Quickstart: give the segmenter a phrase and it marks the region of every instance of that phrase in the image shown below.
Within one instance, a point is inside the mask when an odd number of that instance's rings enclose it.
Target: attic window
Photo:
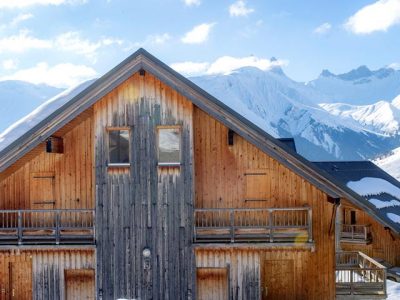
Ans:
[[[180,166],[181,162],[181,130],[180,126],[159,126],[158,129],[158,166]]]
[[[130,166],[129,151],[130,147],[129,138],[129,128],[107,128],[109,140],[109,161],[108,165],[117,167],[120,166]]]

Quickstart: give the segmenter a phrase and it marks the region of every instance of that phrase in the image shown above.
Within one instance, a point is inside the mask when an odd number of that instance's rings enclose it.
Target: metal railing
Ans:
[[[341,241],[356,243],[367,243],[371,242],[372,238],[371,229],[371,225],[357,225],[341,224]]]
[[[345,251],[336,253],[336,295],[355,295],[373,296],[376,298],[386,298],[386,268],[382,265],[373,259],[361,252],[353,251]]]
[[[228,242],[232,243],[239,242],[296,242],[312,242],[312,210],[308,207],[302,207],[298,208],[221,208],[195,209],[194,224],[194,242]]]
[[[94,209],[51,209],[49,210],[0,210],[0,245],[6,245],[41,244],[94,244],[95,238],[94,232],[95,230],[95,213]]]

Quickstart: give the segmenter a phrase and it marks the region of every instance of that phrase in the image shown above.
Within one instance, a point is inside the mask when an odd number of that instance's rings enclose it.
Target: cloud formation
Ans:
[[[76,85],[83,81],[96,77],[97,73],[95,70],[90,67],[83,65],[76,65],[69,63],[63,63],[52,66],[50,66],[45,62],[41,62],[30,68],[16,71],[15,73],[6,76],[0,77],[0,81],[5,80],[20,80],[30,82],[34,84],[40,84],[44,83],[55,87],[64,88]]]
[[[289,62],[286,60],[273,60],[260,58],[253,56],[243,57],[239,58],[230,56],[224,56],[217,59],[213,63],[205,62],[193,62],[189,61],[176,63],[171,64],[170,66],[177,71],[187,76],[192,76],[208,74],[208,75],[223,74],[230,74],[235,70],[244,67],[256,67],[264,71],[269,70],[275,67],[286,66]]]
[[[327,22],[322,24],[321,25],[316,28],[315,28],[313,32],[317,34],[321,34],[319,35],[325,34],[329,32],[331,30],[332,26],[330,23]]]
[[[246,6],[246,2],[243,0],[239,0],[229,6],[229,15],[233,17],[246,16],[255,11],[255,10]]]
[[[203,43],[207,41],[211,30],[216,23],[204,23],[194,27],[193,29],[188,32],[182,37],[181,41],[186,44],[199,44]]]
[[[85,3],[89,0],[0,0],[0,9],[19,9],[28,7],[33,6],[46,6],[51,5],[56,6],[64,4],[76,5]]]
[[[27,20],[32,18],[34,17],[33,14],[29,13],[23,13],[18,15],[10,22],[11,27],[12,26],[16,26],[20,23]]]
[[[345,24],[345,28],[349,31],[356,34],[369,34],[378,31],[387,31],[391,27],[396,24],[400,23],[400,0],[380,0],[374,3],[363,7],[347,20]]]
[[[94,62],[96,59],[98,51],[101,47],[105,47],[113,45],[122,45],[123,41],[119,39],[108,37],[104,37],[96,41],[91,41],[82,37],[78,32],[74,32],[72,31],[63,33],[57,36],[53,39],[43,39],[35,37],[27,30],[20,30],[18,34],[0,38],[0,53],[21,53],[36,49],[54,49],[58,51],[65,51],[84,56]]]
[[[199,6],[201,4],[201,0],[184,0],[185,5],[188,6]]]

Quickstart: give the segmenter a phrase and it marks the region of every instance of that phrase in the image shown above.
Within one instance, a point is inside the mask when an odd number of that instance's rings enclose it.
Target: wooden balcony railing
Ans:
[[[287,242],[291,243],[300,242],[312,242],[312,210],[308,207],[302,207],[300,208],[258,208],[250,209],[225,208],[195,209],[194,226],[194,241],[197,243],[222,242],[228,243],[243,242]]]
[[[373,259],[361,252],[352,251],[336,252],[336,295],[347,295],[365,297],[369,299],[372,298],[382,299],[386,298],[386,268],[382,265]]]
[[[360,243],[367,244],[371,242],[372,238],[371,229],[371,225],[355,225],[341,224],[341,241],[343,242],[356,243]]]
[[[0,210],[0,245],[25,245],[72,244],[94,244],[95,239],[94,236],[95,226],[94,222],[95,218],[95,211],[92,209],[55,209],[53,210]]]

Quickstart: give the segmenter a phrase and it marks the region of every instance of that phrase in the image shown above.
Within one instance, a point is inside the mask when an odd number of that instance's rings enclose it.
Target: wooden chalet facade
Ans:
[[[140,49],[114,69],[92,84],[47,118],[0,152],[0,299],[320,299],[336,299],[336,212],[340,202],[359,208],[373,225],[394,237],[397,247],[399,228],[376,215],[360,198],[320,168],[304,159],[282,142],[273,138],[146,52]],[[374,279],[381,289],[385,275],[382,268]],[[392,248],[393,262],[398,258],[397,248]],[[372,254],[363,248],[350,249]],[[380,290],[378,297],[384,296],[385,290]]]

